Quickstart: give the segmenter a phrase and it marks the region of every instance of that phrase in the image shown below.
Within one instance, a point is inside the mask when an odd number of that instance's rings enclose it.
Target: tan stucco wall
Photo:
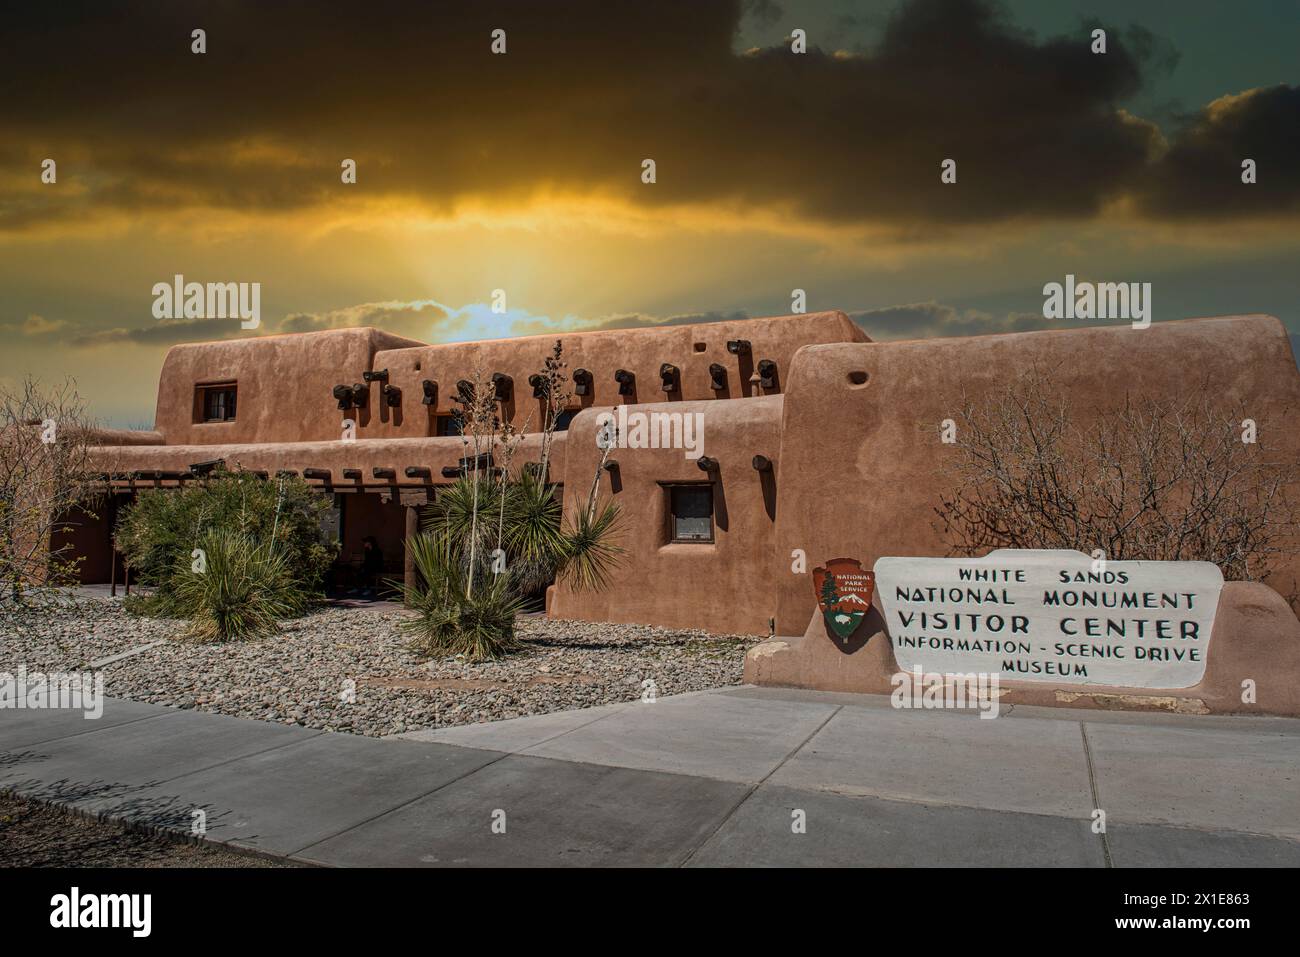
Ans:
[[[110,446],[163,445],[165,440],[161,432],[154,430],[111,429],[93,429],[90,433],[87,441],[88,445]]]
[[[610,457],[618,462],[617,480],[603,473],[599,500],[617,501],[622,511],[622,530],[619,541],[626,552],[606,591],[575,593],[561,585],[555,589],[550,610],[553,617],[649,623],[727,633],[767,634],[776,572],[772,560],[775,496],[770,478],[766,499],[763,475],[751,466],[755,454],[779,458],[781,395],[724,402],[690,402],[629,407],[628,413],[666,411],[703,414],[704,454],[720,462],[713,480],[715,515],[713,544],[668,542],[666,493],[658,483],[710,481],[708,475],[680,449],[613,448]],[[584,506],[602,453],[595,441],[597,418],[609,406],[583,411],[570,426],[565,471],[565,511]]]
[[[542,402],[533,398],[527,377],[540,371],[557,338],[562,341],[569,374],[581,367],[593,372],[593,394],[573,400],[574,407],[625,401],[650,402],[726,398],[750,393],[749,377],[760,359],[772,359],[778,364],[778,391],[783,390],[793,355],[804,344],[866,340],[867,336],[842,313],[829,312],[776,318],[536,336],[478,342],[429,345],[368,328],[261,337],[175,346],[167,353],[161,373],[155,427],[167,444],[202,445],[330,440],[340,437],[344,418],[356,421],[358,439],[411,438],[434,435],[434,415],[452,413],[456,382],[481,371],[486,381],[497,371],[513,377],[515,399],[503,410],[518,427],[531,417],[530,432],[544,425]],[[195,386],[232,380],[238,382],[238,414],[232,423],[194,423]],[[362,382],[362,372],[389,369],[389,383],[402,391],[400,407],[387,407],[381,395],[381,383],[371,383],[365,407],[340,411],[330,393],[335,385]],[[681,369],[681,390],[669,396],[662,392],[659,368],[666,361]],[[708,366],[715,361],[728,369],[728,390],[716,394],[709,386]],[[636,395],[619,397],[613,373],[620,368],[636,373]],[[726,351],[727,340],[744,338],[753,343],[750,356],[734,356]],[[422,405],[422,381],[429,378],[438,384],[437,406]]]
[[[374,352],[415,342],[370,328],[362,328],[178,345],[168,351],[161,370],[155,427],[169,445],[208,445],[259,442],[297,442],[338,438],[341,415],[329,393],[336,383],[361,381],[361,373],[370,369]],[[238,381],[237,419],[224,423],[194,423],[195,386],[203,383]]]
[[[809,574],[790,573],[792,550],[804,549],[810,569],[830,558],[853,557],[870,568],[880,556],[947,555],[934,510],[947,484],[940,470],[956,449],[941,443],[936,429],[945,418],[957,418],[963,388],[972,400],[1005,384],[1008,375],[1033,363],[1050,370],[1057,389],[1070,395],[1081,415],[1130,392],[1174,398],[1201,387],[1204,377],[1228,403],[1241,398],[1258,424],[1261,443],[1294,451],[1300,446],[1300,378],[1283,325],[1273,317],[1251,316],[1157,323],[1142,331],[1120,326],[977,337],[806,347],[796,356],[784,408],[775,557],[777,634],[802,635],[815,605]],[[1284,594],[1300,571],[1300,555],[1294,554],[1277,584]],[[867,372],[867,383],[857,386],[848,381],[851,372]]]
[[[432,414],[448,414],[456,408],[452,401],[458,379],[472,380],[477,368],[487,381],[496,371],[513,377],[513,400],[503,411],[517,427],[531,420],[530,430],[540,430],[544,417],[543,401],[533,397],[528,377],[540,372],[557,339],[561,341],[568,375],[582,367],[593,373],[592,393],[572,400],[571,407],[587,408],[598,405],[671,402],[738,397],[751,394],[750,376],[761,359],[772,359],[778,365],[778,387],[760,395],[780,392],[794,353],[805,344],[866,340],[866,336],[841,312],[703,324],[626,329],[427,346],[379,352],[375,358],[375,369],[389,369],[391,383],[403,389],[403,407],[399,415],[373,414],[361,420],[366,437],[410,436],[432,434]],[[659,371],[665,361],[680,369],[680,389],[673,393],[663,393]],[[636,394],[620,397],[614,375],[619,368],[635,373]],[[712,391],[708,369],[714,362],[727,369],[727,391]],[[439,384],[436,408],[419,405],[424,378]],[[753,344],[750,356],[728,354],[726,342],[745,338]]]

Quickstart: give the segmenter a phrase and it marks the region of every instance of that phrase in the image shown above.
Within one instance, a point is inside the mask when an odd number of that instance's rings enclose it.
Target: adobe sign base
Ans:
[[[1300,717],[1300,622],[1281,595],[1266,585],[1246,582],[1226,582],[1221,593],[1203,678],[1196,686],[1180,689],[1158,689],[1000,679],[999,703],[1112,710],[1162,711],[1181,714],[1257,714]],[[830,632],[820,609],[814,612],[803,636],[770,639],[750,649],[744,664],[744,681],[749,684],[888,695],[898,686],[892,677],[899,671],[877,598],[858,633],[847,642]]]

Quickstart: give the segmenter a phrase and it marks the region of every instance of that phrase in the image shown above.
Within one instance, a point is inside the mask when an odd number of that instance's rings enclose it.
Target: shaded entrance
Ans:
[[[50,554],[65,562],[80,558],[75,570],[74,579],[78,584],[106,584],[112,582],[122,583],[125,579],[125,558],[114,550],[113,536],[120,514],[134,501],[135,495],[129,492],[113,492],[91,507],[77,506],[62,514],[50,533]]]
[[[385,492],[350,492],[336,494],[335,500],[339,513],[339,534],[340,550],[331,571],[329,590],[331,597],[370,598],[393,600],[400,599],[400,593],[389,582],[403,580],[405,560],[406,510],[395,495]],[[368,568],[366,542],[369,538],[382,557],[374,571]]]

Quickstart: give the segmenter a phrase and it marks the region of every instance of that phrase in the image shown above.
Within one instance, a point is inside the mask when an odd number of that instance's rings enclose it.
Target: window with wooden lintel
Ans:
[[[237,384],[233,381],[220,383],[204,384],[196,386],[195,403],[195,422],[202,423],[234,421],[236,414]]]

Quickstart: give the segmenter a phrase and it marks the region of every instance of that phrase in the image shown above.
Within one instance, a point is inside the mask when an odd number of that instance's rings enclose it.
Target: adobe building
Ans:
[[[374,535],[393,571],[402,572],[403,539],[416,528],[418,509],[454,480],[467,451],[455,423],[457,386],[481,374],[498,393],[500,418],[527,431],[514,466],[538,460],[545,402],[529,380],[539,374],[558,337],[548,336],[430,346],[368,327],[175,346],[169,350],[161,371],[154,431],[104,430],[96,461],[112,478],[111,502],[96,519],[82,516],[69,537],[55,543],[83,557],[81,571],[84,582],[123,581],[125,567],[112,568],[111,527],[118,512],[143,488],[175,488],[215,461],[267,474],[294,471],[335,499],[341,546],[340,581],[359,556],[363,537]],[[596,465],[578,458],[572,476],[566,463],[569,437],[580,433],[594,450],[595,414],[613,404],[711,408],[718,416],[719,441],[732,430],[731,445],[750,427],[744,408],[776,427],[785,378],[796,351],[808,344],[867,341],[866,335],[840,312],[780,318],[560,335],[573,399],[561,420],[550,455],[550,479],[564,488],[589,489]],[[650,465],[619,456],[629,473],[658,491],[660,478]],[[674,467],[688,485],[708,487],[707,476],[691,463],[689,471]],[[735,623],[736,630],[767,632],[766,614]],[[635,563],[640,530],[628,523],[629,563]],[[694,544],[708,553],[722,544],[722,535],[711,545]],[[634,496],[612,492],[625,506]],[[775,455],[775,442],[763,446]]]
[[[578,387],[551,454],[550,479],[567,491],[566,508],[583,499],[599,469],[602,495],[621,504],[624,559],[606,590],[594,593],[551,587],[546,608],[552,617],[654,624],[794,638],[750,656],[750,680],[844,690],[876,690],[888,664],[888,637],[869,641],[864,655],[794,653],[800,636],[822,638],[810,571],[830,559],[852,556],[868,569],[883,556],[944,556],[951,552],[934,518],[952,448],[939,441],[935,428],[956,413],[961,395],[976,401],[1031,365],[1050,370],[1054,388],[1073,397],[1082,416],[1124,392],[1179,398],[1208,381],[1226,402],[1242,402],[1273,449],[1295,455],[1300,448],[1300,377],[1283,324],[1268,316],[1242,316],[975,337],[874,342],[840,311],[788,317],[560,335],[567,371]],[[168,352],[161,373],[154,431],[105,433],[97,455],[111,479],[117,509],[143,487],[176,487],[213,460],[272,475],[282,470],[300,473],[337,503],[342,569],[357,558],[363,536],[374,535],[395,569],[401,569],[403,539],[417,528],[418,509],[453,480],[467,451],[452,424],[457,383],[480,373],[494,382],[502,418],[536,433],[544,419],[544,402],[531,385],[557,335],[432,346],[369,328],[178,345]],[[1282,598],[1300,581],[1300,548],[1265,585],[1227,584],[1220,614],[1267,655],[1297,662],[1285,704],[1262,710],[1300,714],[1300,623]],[[602,413],[635,413],[676,412],[702,424],[703,449],[619,447],[606,454],[596,443]],[[74,533],[88,582],[109,580],[111,509]],[[1215,677],[1211,655],[1209,710],[1231,710],[1237,674]],[[525,437],[514,464],[538,460],[540,436]]]

